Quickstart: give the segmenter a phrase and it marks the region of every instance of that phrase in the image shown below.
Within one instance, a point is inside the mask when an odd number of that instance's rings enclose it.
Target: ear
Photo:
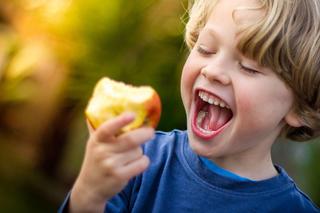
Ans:
[[[303,126],[303,123],[301,119],[297,113],[293,110],[290,110],[288,114],[285,116],[285,120],[288,125],[294,127],[299,127]]]

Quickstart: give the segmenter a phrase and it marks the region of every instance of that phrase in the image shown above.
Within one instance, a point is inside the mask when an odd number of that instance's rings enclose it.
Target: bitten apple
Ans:
[[[86,116],[92,126],[95,128],[99,127],[102,123],[124,112],[135,112],[135,120],[131,123],[124,127],[121,131],[126,132],[144,125],[150,126],[156,128],[160,119],[161,111],[161,102],[158,94],[151,86],[143,86],[137,87],[120,82],[114,81],[107,77],[104,77],[99,80],[95,86],[92,97],[89,101],[85,111]]]

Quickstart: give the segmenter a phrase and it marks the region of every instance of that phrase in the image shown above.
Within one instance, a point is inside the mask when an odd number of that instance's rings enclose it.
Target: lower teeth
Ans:
[[[205,134],[210,134],[213,132],[209,130],[206,130],[210,128],[209,127],[208,125],[205,127],[206,129],[203,129],[201,126],[201,124],[203,120],[207,114],[208,112],[203,111],[199,111],[197,118],[197,126],[200,131]]]
[[[200,127],[198,127],[201,132],[205,134],[211,134],[213,132],[208,130],[203,129]]]
[[[201,110],[198,114],[197,119],[197,125],[200,126],[203,120],[207,113],[208,112],[202,111]]]

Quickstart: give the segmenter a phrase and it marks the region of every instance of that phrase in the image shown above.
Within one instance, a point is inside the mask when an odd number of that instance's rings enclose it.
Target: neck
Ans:
[[[211,160],[220,167],[240,176],[253,180],[257,180],[256,181],[268,179],[277,175],[278,173],[273,164],[271,156],[270,152],[264,156],[259,156],[253,157],[252,155],[244,156],[221,157],[212,159]]]

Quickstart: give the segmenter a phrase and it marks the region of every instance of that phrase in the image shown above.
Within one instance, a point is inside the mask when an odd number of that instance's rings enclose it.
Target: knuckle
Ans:
[[[122,172],[119,170],[113,170],[112,174],[115,179],[121,182],[123,182],[128,181],[131,177],[126,173]]]
[[[120,182],[125,182],[131,179],[132,175],[131,177],[130,173],[128,173],[128,171],[118,168],[119,169],[116,169],[112,170],[112,174],[113,178]]]
[[[146,139],[147,140],[153,137],[154,133],[154,130],[151,128],[146,128],[145,127],[144,132],[143,134]]]
[[[144,155],[143,157],[144,161],[144,165],[147,166],[150,164],[150,159],[146,156]]]
[[[142,171],[146,169],[149,164],[149,160],[146,156],[142,156],[140,159],[138,164],[137,165],[139,171]]]
[[[116,166],[115,161],[111,158],[107,158],[109,159],[105,159],[103,163],[103,167],[107,174],[113,174],[115,172]]]
[[[136,138],[132,135],[128,135],[126,139],[127,141],[128,146],[131,148],[135,147],[136,146],[137,146]]]
[[[98,146],[93,147],[92,151],[91,155],[92,154],[96,160],[101,161],[105,160],[108,157],[112,156],[106,148],[107,147],[100,145],[96,145]]]
[[[138,156],[139,157],[143,155],[143,151],[141,147],[137,147],[139,148],[134,149],[134,155]]]

